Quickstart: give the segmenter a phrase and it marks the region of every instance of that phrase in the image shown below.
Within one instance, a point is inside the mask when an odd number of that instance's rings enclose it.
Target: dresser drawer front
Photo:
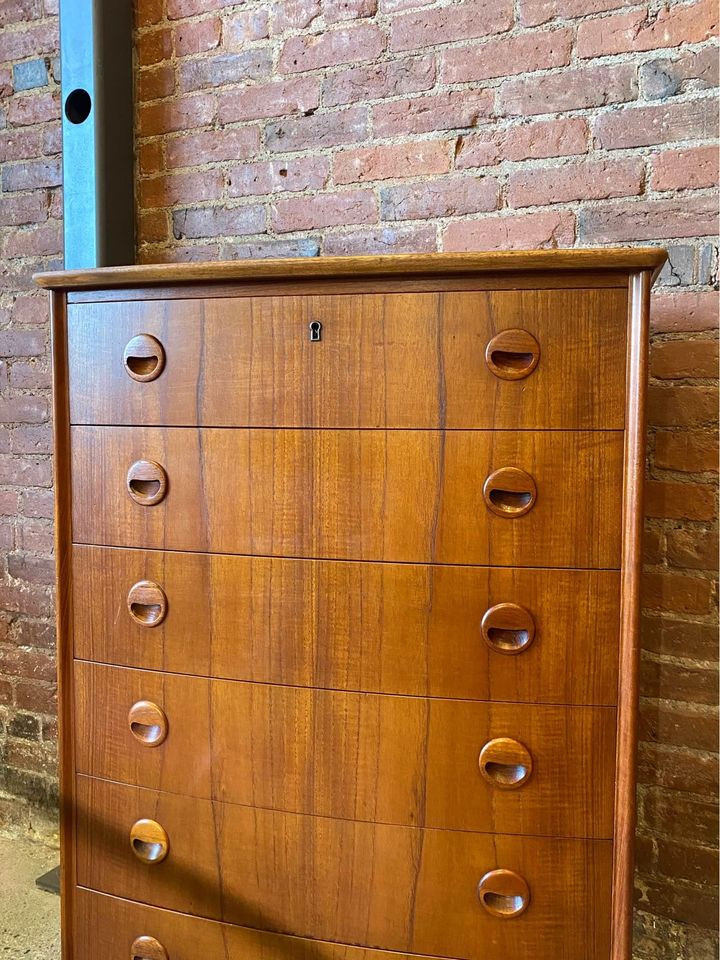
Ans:
[[[620,557],[623,432],[345,431],[74,427],[71,434],[73,478],[73,540],[96,544],[278,556],[420,562],[617,568]]]
[[[501,957],[524,951],[530,956],[588,960],[608,958],[612,842],[604,841],[550,840],[430,830],[292,815],[180,797],[80,777],[78,781],[77,869],[80,886],[213,919],[314,938],[415,953],[484,960],[490,943]],[[527,883],[529,904],[522,916],[509,919],[494,916],[479,904],[477,888],[485,873],[498,869],[512,871]],[[134,855],[129,839],[133,824],[148,817],[167,833],[169,853],[161,863],[147,864]]]
[[[203,679],[76,662],[75,687],[77,728],[87,732],[77,743],[77,768],[80,773],[171,792],[290,812],[374,822],[449,829],[536,835],[612,838],[615,747],[615,710],[602,707],[524,706],[358,694]]]
[[[613,571],[535,570],[320,561],[130,550],[78,545],[73,548],[73,635],[75,656],[83,659],[195,675],[322,688],[463,699],[609,705],[616,704],[619,621],[619,574]],[[508,634],[483,638],[482,622],[507,609],[526,612],[530,621]],[[150,583],[166,601],[166,614],[160,622],[152,603],[130,610],[138,583]]]
[[[77,933],[72,960],[130,960],[132,945],[143,938],[149,938],[165,950],[168,960],[448,960],[443,958],[374,950],[323,941],[310,941],[202,919],[77,888],[73,894],[76,903],[75,918]],[[157,960],[151,952],[147,960]]]
[[[624,425],[627,292],[623,289],[571,289],[336,296],[245,297],[178,301],[141,301],[71,304],[69,308],[69,353],[71,417],[73,423],[285,427],[620,428]],[[320,341],[311,341],[310,323],[320,322]]]

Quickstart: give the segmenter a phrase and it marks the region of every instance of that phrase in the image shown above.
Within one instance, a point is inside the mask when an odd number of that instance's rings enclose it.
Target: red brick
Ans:
[[[315,78],[292,78],[253,86],[229,93],[221,94],[218,101],[218,118],[221,123],[282,116],[287,114],[304,113],[317,108],[320,101],[320,82]]]
[[[570,19],[635,5],[637,0],[520,0],[520,21],[523,26],[536,26],[550,21],[556,18]]]
[[[306,157],[286,160],[264,161],[243,164],[228,171],[228,197],[241,197],[251,195],[267,195],[279,192],[311,191],[321,189],[326,185],[329,175],[329,161],[323,157]]]
[[[443,247],[444,251],[473,251],[489,249],[501,250],[573,246],[575,218],[571,212],[562,210],[508,215],[504,214],[487,216],[477,220],[467,220],[449,224],[445,229]]]
[[[246,83],[251,80],[265,80],[272,72],[272,51],[267,47],[250,47],[242,53],[221,54],[217,56],[196,58],[183,62],[180,66],[180,89],[185,93],[198,90]]]
[[[60,108],[58,95],[54,93],[42,93],[15,97],[11,100],[8,111],[8,121],[15,126],[27,126],[57,119],[60,115]]]
[[[261,205],[231,207],[215,206],[196,209],[176,210],[173,215],[174,235],[176,239],[200,239],[214,237],[241,236],[265,232],[266,224],[265,207]]]
[[[41,12],[39,0],[5,0],[0,7],[0,27],[8,25],[18,24],[23,21],[29,21],[40,18]]]
[[[460,169],[464,168],[495,165],[504,160],[518,161],[586,153],[588,148],[588,129],[586,121],[580,118],[531,122],[488,133],[482,132],[463,137],[459,140],[455,166]]]
[[[533,167],[510,175],[507,184],[507,202],[510,207],[545,205],[552,203],[637,195],[642,192],[644,173],[644,163],[642,159],[629,158],[620,161],[606,160],[578,162],[551,167]]]
[[[664,532],[660,529],[646,527],[643,534],[643,561],[645,565],[660,565],[663,561],[665,555],[664,548],[665,543]]]
[[[640,840],[639,844],[638,869],[641,874],[649,873],[672,879],[672,883],[688,880],[696,884],[703,883],[708,876],[718,877],[718,851],[706,849],[685,843],[670,841],[659,838],[648,838],[645,844]],[[646,849],[647,857],[643,856],[643,845]]]
[[[28,554],[13,553],[8,558],[8,573],[11,578],[29,583],[45,585],[52,585],[55,581],[55,564],[53,558],[33,556]],[[41,679],[52,679],[52,675],[48,677],[35,677]],[[26,676],[30,675],[25,671]]]
[[[45,422],[48,418],[48,404],[44,398],[29,396],[22,396],[9,399],[0,399],[0,424],[17,423],[38,423]]]
[[[47,217],[48,200],[46,191],[36,191],[30,194],[5,197],[0,194],[0,226],[15,226],[44,221]]]
[[[226,0],[163,0],[166,7],[166,14],[168,18],[175,20],[204,14],[220,8],[226,5]]]
[[[21,512],[24,517],[33,518],[53,518],[54,510],[54,496],[52,490],[36,489],[27,489],[22,492],[22,497]]]
[[[335,106],[353,102],[379,99],[427,90],[434,85],[436,76],[435,58],[430,56],[423,56],[393,61],[386,61],[366,66],[355,67],[329,75],[323,82],[323,103],[327,106]]]
[[[449,42],[486,36],[503,32],[511,28],[513,23],[513,0],[464,0],[464,2],[400,15],[392,20],[390,50],[395,51],[417,49]]]
[[[133,4],[135,19],[135,26],[139,28],[155,25],[161,21],[163,17],[166,0],[142,0],[142,2]]]
[[[269,18],[267,10],[261,9],[244,11],[226,20],[223,29],[224,48],[231,50],[244,49],[246,44],[250,42],[267,38],[269,34]]]
[[[23,454],[52,454],[52,431],[48,422],[40,426],[27,425],[17,426],[12,430],[12,452]]]
[[[579,57],[586,58],[636,51],[645,51],[668,47],[677,47],[687,43],[699,43],[716,35],[718,24],[718,14],[716,0],[699,0],[699,2],[674,6],[669,9],[661,9],[649,17],[645,8],[581,23],[578,27],[576,51]]]
[[[34,742],[15,739],[8,739],[5,746],[4,762],[9,767],[26,771],[45,773],[52,769],[52,764],[47,755],[47,746]]]
[[[0,581],[0,608],[13,613],[22,613],[32,616],[47,617],[53,615],[54,606],[52,597],[44,587],[34,585],[30,586],[26,584],[5,584]],[[7,673],[7,663],[3,666]]]
[[[58,45],[58,39],[57,24],[48,22],[33,25],[23,29],[11,30],[0,30],[0,63],[26,59],[56,52]]]
[[[199,21],[189,21],[176,27],[174,31],[174,48],[176,56],[181,57],[205,53],[216,48],[220,44],[221,34],[221,20],[217,18],[210,18]]]
[[[699,340],[676,340],[654,343],[651,350],[651,375],[656,378],[665,379],[706,378],[718,378],[718,340]]]
[[[654,332],[660,333],[699,332],[717,329],[718,305],[718,294],[714,291],[684,291],[677,293],[658,293],[653,296],[651,307],[651,326]]]
[[[138,111],[138,133],[140,137],[154,136],[175,131],[187,130],[203,126],[211,122],[215,115],[215,102],[213,97],[205,94],[201,96],[185,97],[169,102],[160,102],[152,104],[141,104]]]
[[[51,553],[54,547],[54,534],[52,522],[37,520],[26,520],[17,527],[18,548],[25,551]]]
[[[138,240],[141,243],[158,242],[169,240],[170,236],[170,225],[167,211],[161,209],[148,211],[140,211],[138,218]]]
[[[266,129],[265,139],[267,149],[272,152],[281,153],[297,150],[313,150],[341,145],[346,146],[364,140],[368,132],[368,120],[366,108],[358,106],[342,110],[297,117],[289,117],[268,125]]]
[[[580,218],[580,239],[597,243],[608,243],[654,239],[678,238],[716,235],[718,231],[718,214],[714,196],[689,196],[676,198],[644,200],[609,204],[583,211]]]
[[[390,225],[379,228],[373,228],[357,231],[326,234],[323,250],[326,255],[343,255],[432,252],[436,251],[436,232],[433,224],[423,224],[411,227]]]
[[[146,141],[136,146],[136,154],[138,165],[138,169],[141,175],[154,175],[162,172],[164,168],[163,148],[164,144],[162,140],[157,139],[152,141]]]
[[[281,34],[288,30],[305,29],[322,13],[321,0],[279,0],[274,4],[272,16],[272,34]]]
[[[441,78],[444,83],[464,83],[557,67],[565,66],[569,63],[574,34],[568,29],[530,33],[489,41],[478,45],[447,49],[441,58]]]
[[[644,608],[694,614],[706,614],[709,610],[712,594],[711,583],[706,578],[676,574],[644,573],[642,584],[642,601]]]
[[[139,186],[140,203],[145,208],[154,208],[177,204],[216,199],[221,195],[224,183],[224,174],[218,170],[174,174],[141,180]]]
[[[148,66],[156,64],[171,58],[173,51],[173,39],[171,30],[165,27],[155,30],[146,31],[138,35],[136,42],[136,53],[139,66]]]
[[[29,356],[37,356],[45,353],[46,338],[44,332],[17,330],[1,330],[0,335],[0,356],[6,357]]]
[[[559,73],[510,80],[501,85],[499,96],[499,111],[501,115],[522,116],[561,112],[596,107],[633,100],[637,95],[637,82],[634,64],[619,64],[612,66],[590,66],[567,69]]]
[[[389,221],[398,220],[419,220],[432,218],[457,216],[498,209],[499,203],[499,184],[493,177],[453,176],[453,177],[429,179],[419,183],[402,184],[397,186],[385,187],[381,190],[381,219]]]
[[[379,56],[385,46],[385,39],[379,28],[373,24],[359,24],[312,35],[291,37],[283,45],[279,63],[279,71],[287,73],[300,72],[359,61],[372,60]]]
[[[249,158],[260,150],[260,127],[245,127],[236,129],[203,131],[198,133],[189,133],[166,140],[166,158],[168,168],[184,167],[228,160],[240,161]]]
[[[2,172],[2,188],[4,192],[23,191],[41,188],[59,186],[62,182],[62,175],[61,164],[59,160],[38,160],[33,162],[18,163],[4,166]]]
[[[323,4],[323,10],[326,23],[330,23],[371,17],[377,14],[378,0],[327,0]]]
[[[711,139],[717,134],[718,106],[714,97],[675,103],[665,103],[643,107],[620,109],[602,114],[595,122],[594,130],[597,146],[604,149],[623,149],[632,147],[649,146],[687,139]]]
[[[651,480],[646,483],[645,492],[645,516],[675,519],[704,520],[713,520],[716,516],[716,500],[714,488],[709,484],[682,483]]]
[[[449,144],[442,140],[424,140],[389,145],[345,150],[335,155],[333,165],[333,176],[336,183],[346,183],[389,179],[398,177],[404,171],[410,171],[413,177],[445,173],[450,169]]]
[[[644,698],[640,705],[640,740],[648,742],[658,742],[669,745],[704,751],[717,751],[718,743],[718,728],[716,711],[696,707],[692,700],[687,704],[651,701]],[[689,674],[690,683],[697,682],[696,671]],[[717,674],[707,670],[703,672],[717,681]],[[673,830],[671,824],[664,825],[656,824],[655,829],[669,828]],[[676,700],[674,689],[669,688],[670,700]],[[692,687],[689,692],[690,696],[695,696]]]
[[[716,186],[718,182],[718,153],[716,145],[683,149],[655,154],[652,160],[652,172],[651,183],[654,190],[662,191],[692,189]]]
[[[378,137],[391,137],[402,131],[406,136],[434,131],[473,127],[493,113],[493,91],[467,89],[446,92],[441,94],[379,104],[372,108],[374,133]]]
[[[37,157],[42,153],[43,133],[42,129],[9,129],[0,132],[0,164],[8,161],[28,159]]]
[[[660,789],[642,789],[640,795],[641,809],[640,814],[641,822],[649,826],[651,835],[665,835],[670,837],[703,844],[709,847],[717,846],[718,832],[718,820],[716,804],[703,799],[686,796],[673,792],[667,792]]]
[[[63,249],[63,236],[61,223],[56,221],[34,227],[27,227],[8,235],[3,246],[3,253],[6,258],[21,257],[37,257],[61,254]]]
[[[664,661],[653,658],[643,657],[641,673],[641,693],[643,697],[712,706],[717,702],[718,674],[717,666],[710,667],[690,665]]]
[[[277,201],[273,206],[272,223],[276,232],[286,232],[340,225],[373,223],[377,221],[377,211],[374,193],[366,190],[352,190],[339,193],[323,194],[311,197],[305,197]]]
[[[713,624],[699,623],[686,619],[676,619],[666,615],[661,616],[656,615],[643,615],[642,626],[642,644],[644,649],[666,656],[717,662],[718,658],[717,626]]]
[[[712,426],[717,423],[718,389],[710,386],[662,385],[651,384],[648,391],[648,416],[650,425],[664,427],[672,426],[683,427],[694,427],[707,424]]]
[[[669,563],[678,568],[699,570],[718,571],[718,537],[716,529],[711,531],[692,529],[677,529],[669,531],[667,545],[667,555]]]
[[[18,494],[16,491],[8,490],[0,490],[0,516],[13,516],[17,513],[18,507]]]
[[[12,365],[11,376],[11,382],[14,389],[29,389],[34,390],[51,388],[51,373],[49,367],[40,363],[33,359],[26,362],[14,361]]]
[[[15,703],[18,708],[30,711],[38,714],[53,715],[57,709],[57,688],[55,684],[43,683],[21,680],[15,686]]]
[[[157,67],[140,70],[136,76],[136,88],[139,101],[146,102],[171,96],[175,89],[175,71],[173,66],[169,64],[163,64]]]
[[[691,473],[718,472],[718,434],[712,431],[683,431],[660,431],[656,434],[654,462],[658,468]]]

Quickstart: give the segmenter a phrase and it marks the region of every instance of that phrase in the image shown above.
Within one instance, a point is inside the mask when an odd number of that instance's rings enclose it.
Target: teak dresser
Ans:
[[[103,269],[37,277],[52,293],[55,396],[59,654],[61,691],[64,960],[630,960],[638,608],[649,290],[665,254],[658,249],[271,261]]]

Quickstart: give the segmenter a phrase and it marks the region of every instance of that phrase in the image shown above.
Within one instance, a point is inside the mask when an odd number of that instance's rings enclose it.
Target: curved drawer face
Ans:
[[[71,434],[73,482],[73,540],[83,543],[270,556],[464,564],[618,568],[620,556],[623,432],[278,430],[183,429],[179,428],[73,427]]]
[[[77,883],[113,895],[205,917],[298,936],[385,949],[471,960],[486,960],[490,943],[499,956],[562,957],[566,960],[606,960],[609,953],[612,841],[553,840],[430,830],[292,815],[165,794],[79,777],[77,795]],[[478,899],[478,882],[497,869],[511,871],[527,889],[522,915],[509,918],[483,908]],[[146,864],[134,854],[128,838],[135,822],[150,817],[168,834],[170,851],[162,863]],[[513,907],[514,898],[497,896],[496,908]]]
[[[120,899],[77,887],[73,894],[78,935],[74,947],[73,960],[130,960],[130,946],[140,940],[141,945],[149,939],[155,951],[142,951],[136,960],[165,960],[161,951],[158,958],[156,943],[167,955],[167,960],[448,960],[444,958],[374,950],[323,941],[314,941],[260,931],[202,919]],[[543,954],[535,954],[535,960],[543,960]]]
[[[72,423],[284,427],[620,429],[624,426],[627,289],[548,290],[268,297],[71,304],[68,311],[71,417]],[[311,340],[311,323],[320,323],[319,340]]]
[[[421,696],[559,704],[612,705],[616,703],[619,620],[619,574],[613,571],[535,570],[320,561],[130,550],[76,545],[72,552],[74,653],[81,659],[197,675],[308,687]],[[513,631],[489,628],[489,642],[485,642],[482,625],[495,612],[518,608],[527,612],[535,634],[528,645],[527,624],[517,623]],[[127,604],[142,599],[142,583],[147,603],[130,611]],[[160,620],[162,597],[167,609]]]
[[[400,825],[545,836],[612,838],[613,832],[615,713],[614,708],[513,705],[358,694],[194,678],[75,662],[76,723],[84,733],[76,745],[77,771],[91,776],[200,797],[294,813]]]

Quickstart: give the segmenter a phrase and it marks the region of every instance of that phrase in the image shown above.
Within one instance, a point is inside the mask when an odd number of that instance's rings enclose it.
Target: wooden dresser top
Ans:
[[[66,290],[150,287],[154,286],[267,279],[273,280],[384,277],[458,276],[481,273],[516,273],[562,271],[625,271],[652,270],[654,278],[666,260],[666,251],[655,247],[637,247],[464,253],[446,253],[399,255],[242,260],[222,262],[182,263],[121,266],[82,270],[39,273],[33,278],[40,287]]]

